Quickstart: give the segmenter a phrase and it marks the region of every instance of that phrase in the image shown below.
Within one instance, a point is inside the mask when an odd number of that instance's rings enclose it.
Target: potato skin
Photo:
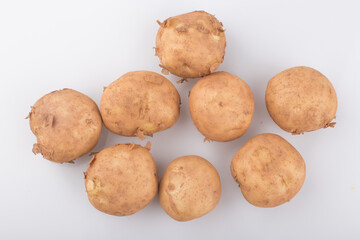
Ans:
[[[70,162],[87,153],[96,145],[99,139],[102,127],[102,122],[99,110],[95,102],[87,96],[74,90],[68,89],[61,90],[52,92],[42,97],[35,103],[29,115],[30,121],[30,127],[37,139],[37,143],[33,147],[34,154],[41,153],[44,158],[57,163]]]
[[[118,144],[107,148],[96,154],[92,160],[88,169],[85,174],[85,185],[89,200],[94,207],[100,211],[111,215],[122,216],[126,216],[131,215],[139,211],[149,204],[155,196],[158,190],[158,179],[156,165],[147,147],[143,147],[139,145],[127,143],[129,144]]]
[[[275,134],[259,134],[251,139],[234,155],[231,164],[231,173],[233,177],[238,184],[246,200],[255,206],[260,207],[275,207],[289,201],[298,193],[304,183],[306,172],[305,163],[302,157],[294,147],[283,138]]]
[[[216,170],[210,162],[198,156],[192,155],[180,157],[171,162],[167,168],[164,175],[161,180],[159,190],[159,200],[162,207],[169,216],[178,221],[188,221],[203,216],[215,208],[219,201],[221,196],[221,185],[220,178]]]
[[[135,71],[127,73],[112,83],[104,90],[100,104],[101,114],[105,125],[110,131],[123,136],[137,136],[144,140],[145,135],[152,136],[153,133],[165,130],[175,124],[179,116],[180,110],[180,96],[173,84],[167,79],[161,75],[153,72],[145,71]]]
[[[156,55],[160,59],[163,68],[180,77],[185,78],[195,78],[207,75],[215,71],[223,61],[225,53],[226,40],[222,24],[212,15],[204,11],[196,11],[168,18],[162,23],[159,22],[160,26],[156,39]]]
[[[224,142],[233,140],[243,135],[247,130],[251,123],[254,111],[254,98],[251,89],[243,80],[236,76],[226,72],[217,72],[203,78],[198,81],[191,91],[189,97],[189,108],[193,122],[197,128],[206,138],[206,140],[211,140]]]
[[[335,90],[330,81],[318,71],[309,67],[293,67],[278,74],[271,79],[268,84],[265,98],[268,111],[271,117],[278,126],[284,130],[296,134],[312,131],[322,128],[332,127],[336,124],[331,121],[335,118],[337,107],[337,98]]]

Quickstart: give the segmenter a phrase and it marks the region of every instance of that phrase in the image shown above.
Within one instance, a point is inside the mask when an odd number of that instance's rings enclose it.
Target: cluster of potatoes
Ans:
[[[32,107],[29,116],[31,129],[38,141],[33,147],[33,152],[42,154],[44,158],[57,163],[70,162],[92,150],[98,142],[103,123],[109,130],[118,135],[131,137],[137,136],[141,139],[167,129],[175,124],[180,114],[180,96],[173,84],[162,75],[147,71],[136,71],[125,74],[105,88],[102,96],[99,110],[95,102],[82,93],[69,89],[64,89],[47,94],[38,100]],[[89,200],[93,206],[104,213],[121,216],[134,214],[149,204],[158,193],[161,206],[168,215],[177,221],[186,221],[203,216],[215,208],[221,198],[221,184],[218,172],[210,162],[203,158],[195,155],[178,157],[169,164],[159,184],[155,161],[149,151],[151,147],[149,141],[145,147],[132,143],[118,144],[94,154],[88,169],[85,173],[85,185]],[[169,18],[161,23],[156,39],[156,54],[161,62],[162,72],[166,74],[171,73],[184,79],[191,78],[201,78],[189,93],[189,108],[194,125],[205,136],[205,140],[225,142],[239,138],[246,132],[252,121],[254,110],[254,99],[252,91],[245,81],[231,73],[223,72],[215,72],[224,59],[226,42],[222,24],[213,16],[201,10]],[[295,196],[303,185],[305,177],[305,162],[297,150],[283,138],[275,134],[267,133],[254,136],[236,153],[231,162],[231,173],[247,201],[258,207],[274,207],[287,202]],[[268,81],[266,93],[266,106],[271,117],[280,128],[293,134],[297,134],[333,126],[337,107],[337,98],[334,88],[327,78],[316,70],[308,67],[293,67],[278,74]]]

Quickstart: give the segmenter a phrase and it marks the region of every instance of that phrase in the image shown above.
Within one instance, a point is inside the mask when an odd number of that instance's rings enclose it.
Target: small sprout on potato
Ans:
[[[181,84],[185,82],[188,82],[188,79],[184,78],[181,79],[175,82]]]

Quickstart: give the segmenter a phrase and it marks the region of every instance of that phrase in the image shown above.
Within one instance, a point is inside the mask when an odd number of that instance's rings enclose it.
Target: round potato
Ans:
[[[169,18],[162,23],[158,22],[160,26],[156,39],[156,54],[160,59],[163,69],[163,73],[169,72],[183,78],[195,78],[207,75],[215,71],[223,61],[225,53],[226,40],[222,24],[212,15],[203,11],[196,11]]]
[[[231,173],[233,177],[238,184],[246,200],[250,203],[258,207],[274,207],[289,201],[298,193],[304,183],[306,172],[304,160],[295,148],[283,138],[275,134],[260,134],[250,139],[234,156],[231,163]]]
[[[211,140],[224,142],[233,140],[243,135],[247,130],[251,123],[254,111],[254,98],[251,89],[243,80],[236,76],[226,72],[217,72],[200,79],[193,88],[189,95],[189,107],[192,120],[199,131],[206,137],[205,140]]]
[[[219,201],[221,196],[221,185],[219,176],[216,170],[210,162],[198,156],[192,155],[178,158],[171,162],[167,168],[163,177],[160,183],[159,192],[159,198],[161,206],[169,216],[178,221],[188,221],[203,216],[215,208]]]
[[[293,67],[278,74],[269,81],[266,92],[266,106],[271,117],[278,126],[284,130],[296,134],[300,134],[306,132],[313,131],[321,128],[334,127],[335,123],[331,121],[335,118],[337,107],[337,97],[334,88],[331,83],[326,77],[316,70],[309,67]]]
[[[120,144],[109,147],[94,155],[89,167],[85,174],[85,184],[88,197],[92,205],[98,210],[108,214],[119,216],[124,216],[131,215],[139,211],[149,204],[156,195],[158,188],[158,179],[156,166],[151,154],[150,155],[148,146],[144,147],[134,144]]]
[[[87,153],[96,145],[99,139],[102,127],[102,122],[98,107],[94,101],[87,96],[74,90],[68,89],[55,91],[48,94],[39,99],[31,108],[28,118],[30,118],[30,127],[37,139],[37,143],[33,145],[33,150],[34,154],[42,153],[43,157],[51,161],[61,163],[66,162],[70,162]]]
[[[146,71],[136,71],[127,73],[109,85],[104,91],[102,97],[100,106],[101,114],[105,125],[110,131],[123,136],[137,136],[142,139],[147,135],[152,136],[152,134],[169,128],[176,123],[179,116],[180,108],[180,97],[176,89],[169,80],[157,73]]]

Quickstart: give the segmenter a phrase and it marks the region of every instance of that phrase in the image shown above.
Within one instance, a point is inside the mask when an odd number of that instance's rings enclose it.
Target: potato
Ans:
[[[212,15],[204,11],[196,11],[169,18],[162,23],[158,22],[160,26],[156,38],[156,51],[155,55],[159,57],[163,68],[163,73],[169,72],[183,78],[195,78],[207,75],[215,71],[223,61],[225,53],[226,40],[222,24]]]
[[[180,97],[176,89],[169,80],[157,73],[146,71],[137,71],[127,73],[112,83],[104,90],[100,104],[101,114],[105,125],[110,131],[123,136],[137,136],[144,140],[145,135],[152,136],[152,134],[169,128],[176,123],[179,116],[180,108]]]
[[[293,67],[278,74],[269,81],[266,92],[266,106],[271,117],[278,126],[284,130],[291,133],[296,134],[312,131],[322,128],[330,127],[334,127],[335,123],[331,121],[335,118],[337,107],[337,97],[334,88],[331,83],[326,77],[316,70],[309,67]]]
[[[234,156],[231,163],[231,173],[233,177],[238,184],[246,200],[250,203],[258,207],[274,207],[289,201],[298,193],[304,182],[306,173],[305,164],[304,160],[295,148],[283,138],[275,134],[260,134],[250,139]]]
[[[102,127],[102,122],[98,107],[94,101],[87,96],[74,90],[68,89],[55,91],[48,94],[39,99],[32,107],[28,117],[30,118],[30,127],[37,139],[37,143],[33,145],[33,150],[34,154],[42,153],[43,157],[51,161],[60,163],[67,162],[71,162],[77,158],[89,152],[97,143],[99,139]]]
[[[251,123],[254,111],[254,98],[251,89],[243,80],[236,76],[226,72],[217,72],[205,77],[198,81],[189,94],[189,107],[192,119],[198,130],[206,137],[205,140],[211,140],[224,142],[233,140],[243,135],[247,130]]]
[[[158,190],[158,179],[156,166],[151,154],[149,152],[149,144],[145,148],[137,144],[119,144],[109,147],[94,155],[89,167],[85,174],[85,185],[89,200],[96,209],[105,213],[118,216],[124,216],[131,215],[139,211],[149,204],[155,196]]]
[[[188,221],[203,216],[215,208],[219,201],[221,196],[221,185],[219,176],[216,170],[210,162],[198,156],[192,155],[178,158],[171,162],[167,168],[164,175],[161,180],[159,190],[159,198],[161,206],[169,216],[178,221]]]

